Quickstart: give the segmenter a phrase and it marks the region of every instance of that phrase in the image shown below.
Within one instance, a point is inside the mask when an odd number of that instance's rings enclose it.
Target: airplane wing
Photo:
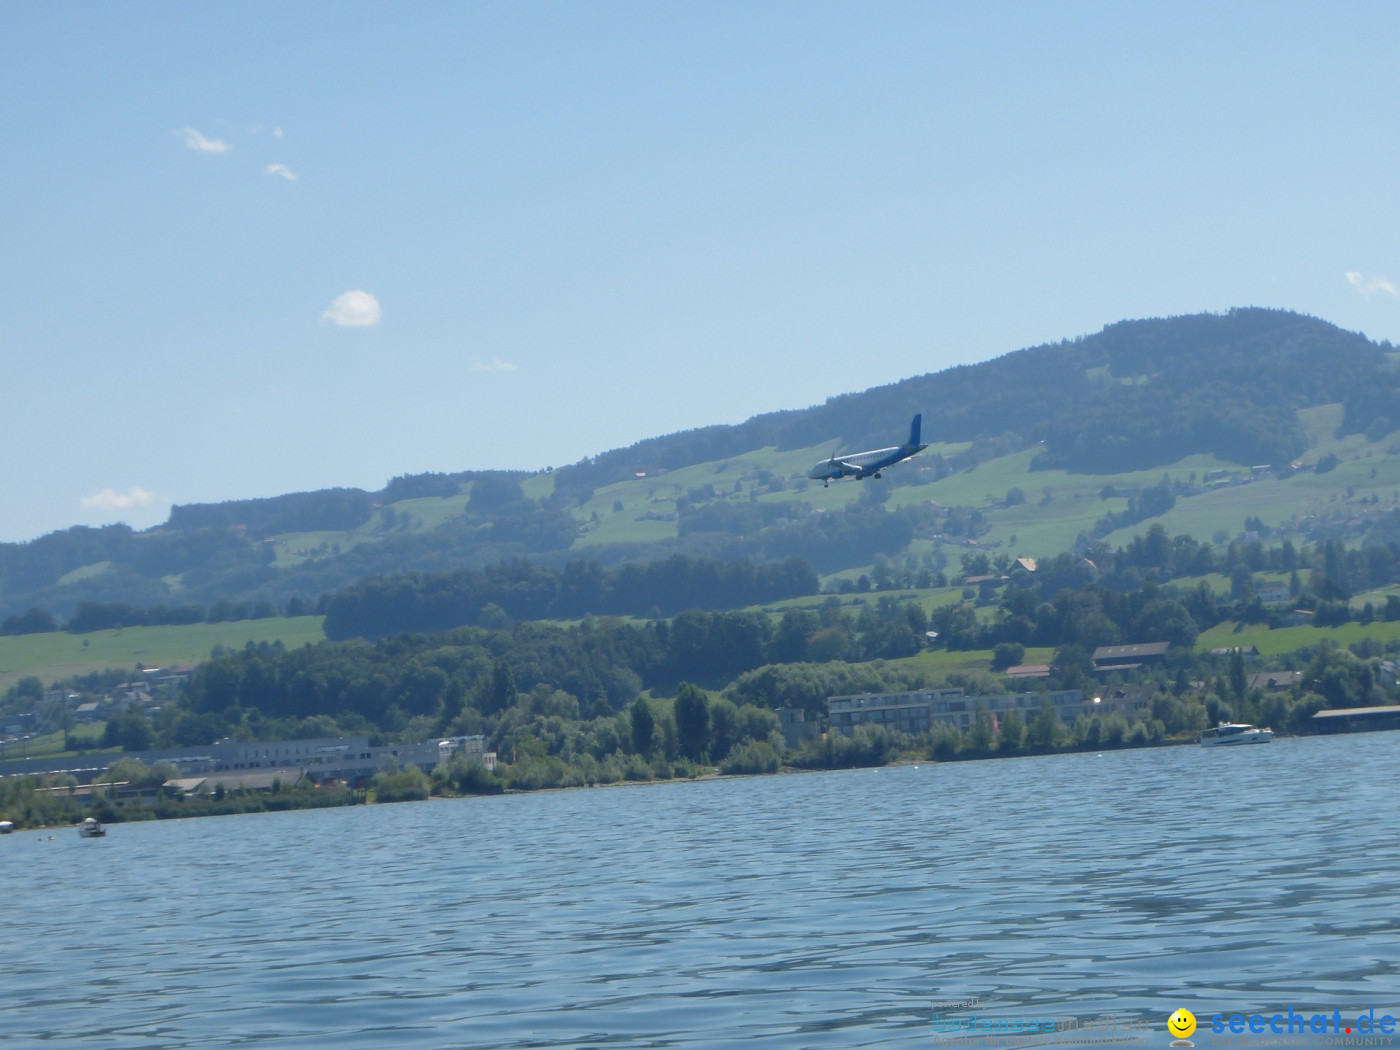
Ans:
[[[861,473],[864,468],[858,465],[845,461],[838,460],[837,465],[844,471],[854,473]]]

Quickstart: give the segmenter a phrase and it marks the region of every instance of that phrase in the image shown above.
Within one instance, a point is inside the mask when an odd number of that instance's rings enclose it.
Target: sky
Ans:
[[[0,3],[0,541],[23,541],[72,524],[158,525],[172,506],[339,486],[375,489],[406,472],[553,467],[660,434],[820,403],[829,397],[1096,331],[1117,320],[1261,306],[1294,310],[1400,343],[1400,7],[1393,4],[1015,3],[380,3]]]

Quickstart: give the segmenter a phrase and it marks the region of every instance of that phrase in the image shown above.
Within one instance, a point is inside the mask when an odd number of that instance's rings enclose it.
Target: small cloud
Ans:
[[[519,367],[498,357],[494,357],[488,362],[475,361],[471,366],[474,371],[496,374],[516,371]]]
[[[271,163],[266,166],[265,171],[269,174],[279,175],[289,181],[298,181],[298,176],[289,169],[284,164],[278,163]]]
[[[379,301],[371,293],[361,290],[350,290],[337,297],[322,316],[323,321],[327,319],[340,326],[373,326],[381,320],[381,309]]]
[[[148,506],[157,500],[157,495],[137,485],[123,493],[110,488],[105,488],[90,496],[80,498],[80,505],[85,509],[94,509],[106,511]]]
[[[192,127],[186,126],[177,133],[184,134],[186,147],[199,152],[210,154],[218,154],[231,150],[232,146],[224,140],[207,138],[198,131]]]
[[[273,136],[279,138],[283,137],[283,129],[280,127],[274,127],[271,132]]]
[[[1350,271],[1345,274],[1347,281],[1364,295],[1368,297],[1379,291],[1384,292],[1393,297],[1400,298],[1400,287],[1384,277],[1366,278],[1360,272]]]

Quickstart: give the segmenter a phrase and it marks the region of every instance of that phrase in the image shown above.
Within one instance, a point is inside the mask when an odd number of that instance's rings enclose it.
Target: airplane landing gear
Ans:
[[[882,477],[881,473],[877,472],[872,475],[876,479],[881,479]]]

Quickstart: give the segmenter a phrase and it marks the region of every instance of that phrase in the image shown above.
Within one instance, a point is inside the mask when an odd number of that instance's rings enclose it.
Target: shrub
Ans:
[[[376,802],[396,802],[427,799],[431,791],[431,782],[424,772],[413,764],[397,770],[389,769],[377,774],[372,783]]]
[[[773,773],[778,771],[780,764],[778,753],[768,741],[755,741],[733,751],[720,767],[723,772],[729,774],[748,774]]]

